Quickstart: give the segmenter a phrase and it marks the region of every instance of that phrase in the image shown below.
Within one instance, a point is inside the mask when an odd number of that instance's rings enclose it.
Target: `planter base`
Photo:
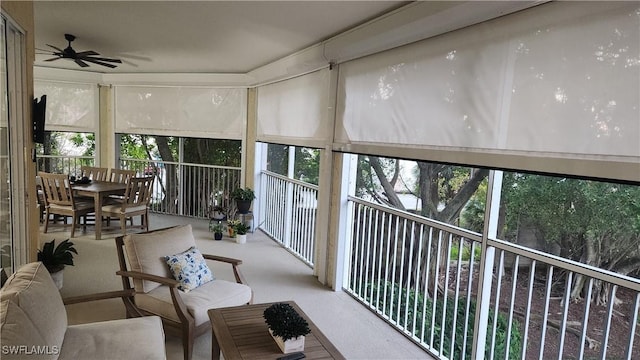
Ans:
[[[59,290],[62,289],[63,285],[63,270],[61,270],[50,274],[52,279],[53,279],[54,283]]]
[[[283,341],[281,337],[274,336],[270,328],[269,331],[270,333],[280,348],[283,353],[286,354],[296,352],[300,352],[304,350],[305,336],[300,336],[295,339],[290,339]]]

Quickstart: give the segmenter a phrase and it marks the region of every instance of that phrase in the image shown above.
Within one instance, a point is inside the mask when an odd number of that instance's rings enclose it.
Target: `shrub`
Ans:
[[[370,284],[366,287],[365,300],[378,310],[389,317],[391,321],[411,332],[415,328],[413,335],[428,345],[431,339],[431,323],[433,315],[433,299],[415,291],[409,291],[394,284],[387,282],[381,286]],[[441,335],[444,327],[444,333],[442,345],[443,355],[451,359],[471,359],[471,353],[474,335],[473,331],[476,308],[476,302],[472,299],[470,303],[468,316],[466,312],[466,298],[461,297],[458,301],[453,354],[450,353],[455,303],[452,298],[447,300],[444,325],[439,323],[442,319],[444,301],[438,297],[435,302],[436,308],[433,342],[433,349],[441,349]],[[490,309],[489,314],[487,340],[485,354],[485,358],[489,358],[492,334],[495,338],[494,359],[504,359],[507,341],[508,317],[501,313],[498,313],[495,335],[492,330],[495,313]],[[511,330],[509,359],[519,359],[522,345],[522,339],[519,322],[514,320],[511,326]],[[463,358],[462,355],[465,321],[467,326],[466,350]],[[414,303],[417,305],[414,324]],[[385,285],[387,293],[383,299]],[[373,290],[373,300],[369,297]],[[379,300],[376,299],[379,290]]]
[[[264,310],[263,316],[268,326],[273,332],[274,336],[278,336],[285,340],[292,339],[309,334],[310,333],[310,329],[306,320],[299,315],[292,306],[286,303],[276,303]]]

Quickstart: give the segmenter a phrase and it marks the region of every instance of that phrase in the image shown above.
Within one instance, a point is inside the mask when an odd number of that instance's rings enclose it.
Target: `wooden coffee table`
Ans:
[[[263,315],[264,310],[274,303],[265,303],[215,309],[210,309],[208,313],[212,327],[212,359],[219,360],[221,351],[225,360],[246,359],[276,359],[284,355],[269,333]],[[331,342],[322,333],[302,310],[292,301],[282,301],[291,305],[308,323],[311,330],[310,334],[306,335],[304,353],[307,359],[345,359]]]

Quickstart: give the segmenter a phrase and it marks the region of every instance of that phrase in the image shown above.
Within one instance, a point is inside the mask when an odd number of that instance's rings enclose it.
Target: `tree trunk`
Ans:
[[[369,162],[372,168],[375,172],[379,180],[387,198],[391,205],[392,206],[402,210],[406,210],[403,205],[396,193],[392,184],[386,177],[383,170],[378,157],[373,156],[369,156]],[[397,180],[397,173],[400,169],[396,167],[396,173],[393,178]]]

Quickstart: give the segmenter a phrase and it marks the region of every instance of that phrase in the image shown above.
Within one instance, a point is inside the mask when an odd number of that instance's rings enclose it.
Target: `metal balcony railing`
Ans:
[[[121,159],[120,168],[134,170],[139,176],[143,174],[149,175],[153,174],[156,178],[152,198],[151,211],[163,214],[185,216],[206,219],[210,218],[214,207],[219,206],[226,211],[233,205],[230,201],[229,193],[240,186],[240,177],[241,169],[234,167],[218,166],[150,160],[126,159]]]
[[[345,290],[430,353],[440,358],[459,359],[475,359],[472,339],[476,338],[482,359],[631,359],[640,357],[640,340],[637,333],[640,299],[640,281],[601,269],[499,240],[488,240],[486,250],[482,252],[482,235],[350,196],[351,225]],[[570,293],[576,280],[582,284],[583,301],[574,302],[570,301]],[[596,288],[601,290],[599,299],[606,298],[606,306],[594,301],[584,301],[592,298]],[[483,284],[479,287],[480,273],[487,268]]]
[[[81,166],[94,166],[95,160],[93,156],[80,156],[58,155],[37,155],[36,160],[36,171],[42,171],[52,173],[59,173],[73,175],[77,176],[81,174]]]
[[[265,212],[264,221],[260,226],[263,231],[310,266],[314,267],[315,233],[316,223],[318,187],[267,171],[262,171],[262,193]]]

